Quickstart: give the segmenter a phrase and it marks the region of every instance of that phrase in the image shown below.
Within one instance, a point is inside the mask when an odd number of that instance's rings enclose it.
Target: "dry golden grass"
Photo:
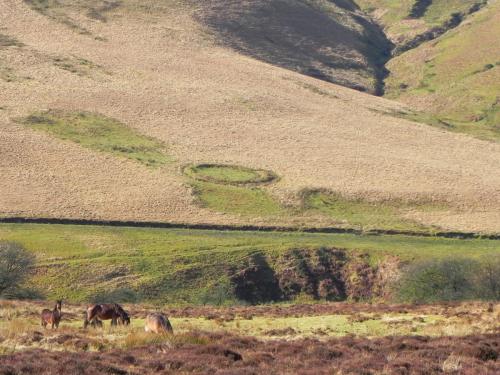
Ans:
[[[23,43],[23,47],[7,47],[0,50],[1,63],[13,70],[12,74],[32,79],[12,82],[0,80],[0,216],[31,216],[220,223],[263,223],[264,219],[218,214],[197,206],[180,167],[192,163],[221,163],[271,170],[281,177],[279,182],[266,188],[283,202],[293,201],[297,192],[304,188],[326,188],[345,195],[375,200],[390,199],[445,201],[449,208],[438,212],[418,211],[410,214],[423,223],[450,229],[500,232],[500,145],[482,141],[374,112],[402,110],[402,105],[307,77],[251,59],[219,46],[213,36],[193,19],[196,10],[176,2],[175,11],[147,11],[148,2],[142,2],[143,8],[134,7],[132,0],[107,14],[107,23],[76,13],[71,16],[90,34],[85,34],[31,9],[20,0],[0,0],[1,32]],[[150,169],[128,160],[92,151],[17,124],[13,119],[50,108],[98,112],[117,119],[141,133],[164,142],[176,161],[160,169]],[[54,64],[54,57],[85,60],[97,67],[83,75],[73,73]],[[302,222],[331,225],[328,219],[298,218]],[[284,217],[283,224],[293,224],[293,219]]]

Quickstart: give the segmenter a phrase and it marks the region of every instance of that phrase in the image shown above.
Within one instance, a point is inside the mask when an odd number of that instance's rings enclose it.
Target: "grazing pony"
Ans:
[[[112,304],[100,304],[92,305],[87,308],[86,314],[84,322],[84,329],[90,324],[95,327],[98,326],[102,326],[101,320],[111,320],[111,326],[117,326],[118,322],[124,325],[130,325],[130,318],[127,312],[119,305],[114,303]]]
[[[145,332],[151,332],[157,334],[173,334],[173,329],[170,322],[166,316],[160,313],[152,313],[147,315],[145,322]]]
[[[58,300],[53,310],[45,309],[41,312],[41,323],[42,327],[46,328],[48,324],[51,324],[52,329],[56,328],[57,329],[61,320],[62,312],[61,313],[62,305],[62,301]]]

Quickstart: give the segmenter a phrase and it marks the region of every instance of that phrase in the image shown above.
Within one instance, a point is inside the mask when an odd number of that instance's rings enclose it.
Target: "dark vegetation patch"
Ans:
[[[342,271],[346,264],[347,260],[345,252],[334,249],[321,248],[315,251],[311,251],[298,249],[294,249],[286,253],[278,260],[279,276],[279,284],[283,292],[284,298],[289,299],[293,299],[301,294],[305,294],[311,296],[316,299],[323,298],[329,300],[342,300],[346,299],[346,286]]]
[[[390,263],[390,267],[384,267],[384,260],[376,266],[369,265],[370,259],[366,254],[348,253],[342,250],[326,248],[317,249],[292,249],[273,259],[258,253],[249,258],[239,269],[230,269],[230,278],[236,298],[252,304],[281,301],[292,301],[300,296],[304,296],[316,300],[341,301],[349,300],[356,301],[369,300],[388,293],[389,286],[385,278],[378,273],[379,269],[387,273],[393,272],[398,274],[398,262]]]
[[[427,10],[430,5],[432,4],[433,0],[417,0],[413,5],[410,11],[409,16],[411,18],[419,18],[423,16]]]
[[[497,374],[500,370],[500,364],[497,360],[500,347],[500,334],[459,337],[388,337],[372,339],[349,337],[320,341],[315,339],[259,341],[255,339],[219,333],[190,333],[195,344],[187,342],[168,348],[160,344],[128,350],[114,350],[106,352],[51,352],[43,350],[30,350],[2,356],[0,360],[0,374],[36,374],[71,373],[88,375],[99,374],[155,374],[159,371],[166,374],[183,373],[251,374],[262,373],[329,374],[335,372],[350,374],[443,374],[449,368],[446,361],[458,355],[459,363],[453,372],[467,375],[478,374]]]
[[[313,77],[359,90],[379,94],[383,92],[383,79],[387,73],[384,66],[390,54],[391,44],[379,26],[360,12],[352,2],[343,1],[292,0],[259,0],[250,2],[212,0],[203,2],[203,7],[198,13],[199,19],[217,34],[217,38],[224,44],[238,51],[263,61],[308,75]]]
[[[242,269],[238,270],[233,269],[229,272],[232,274],[230,279],[234,287],[234,295],[240,300],[249,302],[254,304],[267,301],[279,301],[282,297],[282,293],[275,272],[268,262],[264,255],[259,253],[250,257],[244,264]]]
[[[496,62],[495,64],[491,63],[486,64],[480,69],[476,70],[471,74],[478,74],[486,72],[500,65],[500,62]]]
[[[200,181],[222,184],[238,185],[251,184],[259,184],[271,182],[277,179],[277,175],[270,171],[261,169],[255,169],[234,165],[210,164],[196,164],[198,165],[189,166],[184,168],[184,173],[190,177]]]
[[[19,41],[15,38],[8,35],[7,35],[0,33],[0,50],[1,48],[14,47],[12,46],[21,47],[25,45]]]
[[[98,71],[105,72],[102,66],[96,64],[89,60],[83,58],[75,57],[71,57],[57,56],[50,59],[55,66],[59,68],[80,76],[91,76],[92,72]]]

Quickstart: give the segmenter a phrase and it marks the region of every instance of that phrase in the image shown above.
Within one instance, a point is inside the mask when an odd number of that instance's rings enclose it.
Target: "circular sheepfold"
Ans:
[[[278,177],[273,172],[260,169],[255,169],[233,165],[207,164],[199,164],[184,168],[185,174],[197,180],[220,184],[240,185],[247,184],[258,184],[271,182]]]

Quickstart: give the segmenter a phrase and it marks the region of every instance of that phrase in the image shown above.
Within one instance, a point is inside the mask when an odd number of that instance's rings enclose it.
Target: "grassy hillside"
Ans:
[[[5,23],[0,40],[0,175],[0,216],[11,216],[177,222],[190,223],[308,226],[332,226],[433,231],[437,229],[489,232],[500,232],[500,177],[497,172],[500,146],[394,117],[409,110],[397,102],[368,95],[305,75],[310,67],[339,78],[347,86],[354,82],[371,88],[383,44],[375,27],[352,3],[345,1],[198,2],[125,0],[119,3],[74,0],[46,1],[18,1],[3,7]],[[308,202],[304,200],[303,191],[322,191],[328,198]],[[193,174],[186,173],[186,166],[217,165],[221,168],[202,168]],[[265,182],[258,176],[260,172],[279,177]]]
[[[317,261],[324,262],[331,256],[337,266],[344,264],[343,268],[331,269],[330,274],[347,271],[346,290],[338,292],[337,298],[370,298],[369,284],[381,276],[383,281],[398,270],[394,269],[400,263],[446,258],[494,259],[500,251],[500,242],[491,240],[466,240],[396,236],[368,236],[321,234],[241,232],[116,228],[49,225],[13,225],[1,224],[0,239],[19,242],[36,255],[37,261],[34,273],[28,283],[44,297],[52,299],[60,297],[70,301],[112,300],[145,301],[159,301],[172,304],[197,303],[197,304],[235,302],[238,298],[252,302],[273,299],[267,295],[275,286],[272,279],[277,277],[282,289],[292,281],[308,283],[313,282],[299,272],[295,277],[289,270],[311,267],[308,272],[322,273],[313,264]],[[291,299],[304,298],[310,299],[315,295],[304,286],[303,293],[287,292]],[[381,268],[382,274],[372,279],[370,267]],[[315,256],[323,257],[323,261],[315,260]],[[339,249],[332,252],[326,249]]]
[[[433,41],[426,43],[391,60],[388,66],[390,75],[386,82],[386,96],[412,105],[419,110],[430,114],[431,120],[452,131],[465,132],[485,139],[500,140],[500,46],[497,36],[500,31],[500,4],[493,2],[487,7],[470,17],[464,24]]]
[[[466,15],[471,12],[484,5],[486,2],[482,0],[404,0],[400,1],[396,0],[357,0],[356,3],[367,13],[380,22],[389,38],[396,44],[403,44],[409,41],[418,35],[427,32],[433,28],[440,27],[447,24],[451,20],[458,15]]]

